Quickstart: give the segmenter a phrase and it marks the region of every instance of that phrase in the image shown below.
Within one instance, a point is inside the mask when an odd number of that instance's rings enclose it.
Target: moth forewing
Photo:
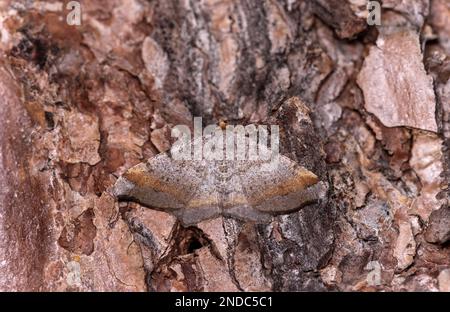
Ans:
[[[201,170],[197,167],[187,166],[187,162],[173,159],[164,153],[151,158],[147,163],[139,164],[127,170],[118,180],[113,188],[113,194],[119,198],[133,200],[151,208],[166,210],[184,209],[189,200],[196,195],[195,193],[203,178]]]

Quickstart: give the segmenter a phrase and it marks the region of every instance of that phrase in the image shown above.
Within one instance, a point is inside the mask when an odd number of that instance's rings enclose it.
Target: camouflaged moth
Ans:
[[[220,216],[233,217],[241,220],[262,223],[269,222],[274,215],[285,214],[299,210],[305,205],[316,201],[325,196],[327,187],[315,174],[285,156],[277,154],[272,157],[260,159],[248,157],[242,160],[222,158],[218,160],[213,157],[208,157],[189,159],[180,159],[172,156],[174,151],[158,154],[146,162],[137,165],[131,168],[120,177],[113,188],[113,194],[122,200],[129,200],[141,203],[147,207],[172,213],[186,226],[194,225],[202,221]],[[216,132],[207,134],[202,137],[202,142],[207,145],[218,136]],[[258,146],[260,150],[265,149],[264,145],[258,145],[251,136],[246,136],[246,146]],[[226,153],[224,144],[218,146]],[[236,143],[240,140],[235,140],[234,145],[238,148]],[[247,154],[251,149],[245,148]],[[180,149],[186,146],[178,145]],[[195,147],[197,142],[192,142]]]

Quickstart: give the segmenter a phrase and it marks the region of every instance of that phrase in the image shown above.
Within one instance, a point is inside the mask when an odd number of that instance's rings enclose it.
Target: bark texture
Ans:
[[[0,2],[0,211],[0,290],[150,291],[391,291],[448,291],[450,283],[450,215],[448,206],[450,167],[450,3],[445,0],[383,0],[382,26],[368,26],[365,0],[324,1],[320,0],[184,0],[115,0],[81,1],[82,25],[68,26],[66,1],[5,1]],[[186,229],[172,215],[127,202],[119,202],[109,193],[117,178],[129,168],[171,147],[170,129],[176,124],[192,125],[194,115],[203,117],[204,125],[226,121],[231,124],[268,123],[281,125],[281,152],[313,172],[330,185],[328,195],[319,202],[294,213],[276,217],[272,223],[259,225],[227,218],[212,219]]]

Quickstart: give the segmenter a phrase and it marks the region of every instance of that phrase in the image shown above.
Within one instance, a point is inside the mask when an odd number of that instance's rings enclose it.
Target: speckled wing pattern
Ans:
[[[120,199],[135,201],[154,209],[166,211],[172,213],[186,226],[193,225],[204,220],[213,218],[221,215],[258,223],[269,222],[273,215],[290,213],[325,196],[326,186],[316,175],[285,156],[279,155],[273,159],[265,161],[193,160],[177,160],[172,158],[169,153],[163,153],[131,168],[120,177],[113,188],[113,194]]]

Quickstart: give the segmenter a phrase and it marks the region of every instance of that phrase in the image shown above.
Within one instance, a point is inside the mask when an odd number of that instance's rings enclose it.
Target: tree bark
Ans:
[[[276,0],[143,1],[139,0],[81,1],[82,25],[68,26],[66,1],[33,2],[20,0],[0,3],[0,237],[0,289],[43,291],[332,291],[450,290],[450,267],[448,195],[449,164],[450,65],[450,7],[446,0],[383,0],[382,26],[368,26],[366,1]],[[119,202],[111,194],[112,185],[128,168],[171,148],[171,128],[182,123],[192,127],[193,117],[202,117],[204,125],[225,121],[230,124],[278,124],[281,130],[281,153],[311,171],[329,186],[327,195],[318,202],[291,214],[279,216],[266,225],[220,217],[185,228],[173,215],[129,202]]]

